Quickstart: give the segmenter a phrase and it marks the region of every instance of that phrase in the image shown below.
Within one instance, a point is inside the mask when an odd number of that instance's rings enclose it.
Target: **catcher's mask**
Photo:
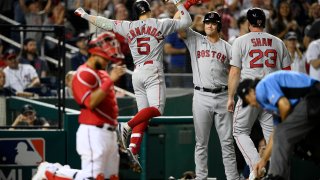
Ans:
[[[107,31],[100,34],[95,38],[90,41],[88,45],[88,52],[91,54],[100,56],[108,60],[110,60],[113,62],[118,62],[125,58],[124,57],[123,53],[122,53],[120,48],[120,44],[116,38],[114,33],[110,32]]]

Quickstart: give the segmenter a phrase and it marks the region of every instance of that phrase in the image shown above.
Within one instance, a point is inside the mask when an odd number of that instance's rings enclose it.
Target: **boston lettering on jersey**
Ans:
[[[268,38],[252,38],[251,41],[254,47],[259,46],[270,46],[271,48],[272,44],[272,39]]]
[[[219,61],[223,63],[224,63],[224,62],[226,59],[226,55],[225,55],[220,52],[213,51],[207,50],[198,50],[197,53],[197,58],[204,57],[210,57],[215,58]]]
[[[142,35],[148,35],[153,36],[159,43],[159,41],[164,39],[164,35],[163,37],[162,32],[157,30],[157,28],[151,26],[147,26],[147,28],[144,24],[143,26],[134,28],[135,29],[130,29],[129,33],[127,34],[127,38],[129,42],[129,43],[136,37]]]

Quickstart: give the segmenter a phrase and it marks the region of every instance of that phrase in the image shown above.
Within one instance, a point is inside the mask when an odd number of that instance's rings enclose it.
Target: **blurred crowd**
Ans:
[[[313,67],[308,64],[306,53],[311,42],[320,38],[320,3],[316,0],[203,0],[198,5],[191,7],[189,11],[193,19],[193,24],[191,28],[204,35],[203,15],[210,11],[217,11],[222,16],[222,24],[221,37],[232,45],[234,39],[248,32],[248,27],[245,15],[247,10],[252,7],[262,8],[267,16],[267,24],[266,31],[278,37],[284,41],[292,58],[292,70],[309,73]],[[77,47],[79,51],[70,51],[73,57],[67,57],[67,65],[66,79],[70,79],[73,71],[88,59],[87,43],[91,36],[103,31],[74,15],[74,10],[79,7],[83,7],[89,14],[98,15],[117,20],[133,20],[137,17],[132,10],[133,0],[0,0],[0,10],[1,14],[23,25],[61,25],[65,27],[65,33],[64,37],[67,43]],[[17,32],[13,32],[5,28],[1,28],[0,33],[21,44],[21,48],[13,47],[8,42],[0,41],[0,78],[4,79],[0,84],[1,94],[8,95],[18,95],[28,97],[36,95],[57,95],[57,92],[46,92],[51,88],[56,88],[57,66],[46,60],[43,55],[58,59],[57,45],[51,42],[43,42],[44,36],[48,35],[59,39],[55,33],[45,34],[41,32],[26,32],[23,37]],[[165,73],[191,73],[191,69],[189,52],[181,39],[183,32],[177,32],[165,38],[166,44],[164,49],[165,57]],[[165,3],[161,0],[149,0],[154,18],[173,18],[176,11],[175,5],[171,3]],[[121,36],[116,34],[125,58],[123,62],[129,70],[134,70],[133,60],[126,40]],[[130,75],[125,75],[116,85],[133,92]],[[168,87],[185,87],[189,83],[173,76],[168,82]],[[1,24],[7,24],[0,19]],[[44,48],[44,54],[39,53]],[[72,97],[67,90],[68,96]]]

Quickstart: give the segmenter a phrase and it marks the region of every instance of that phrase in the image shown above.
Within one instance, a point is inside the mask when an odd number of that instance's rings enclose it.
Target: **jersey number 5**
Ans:
[[[150,37],[145,37],[147,38],[137,38],[137,42],[138,52],[140,55],[148,55],[150,52],[150,45],[147,43],[150,41]]]
[[[277,53],[278,52],[274,49],[268,49],[263,52],[262,50],[258,49],[254,49],[249,52],[250,57],[254,57],[253,58],[250,62],[250,68],[263,68],[263,64],[265,64],[267,67],[274,68],[276,67]],[[263,63],[263,57],[267,57],[267,58]]]

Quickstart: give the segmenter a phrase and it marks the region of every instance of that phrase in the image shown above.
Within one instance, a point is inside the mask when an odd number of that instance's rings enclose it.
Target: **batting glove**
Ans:
[[[193,5],[202,3],[201,2],[201,0],[186,0],[184,4],[184,6],[187,10]]]
[[[79,16],[85,19],[87,19],[88,14],[80,7],[78,8],[74,11],[75,15]]]

